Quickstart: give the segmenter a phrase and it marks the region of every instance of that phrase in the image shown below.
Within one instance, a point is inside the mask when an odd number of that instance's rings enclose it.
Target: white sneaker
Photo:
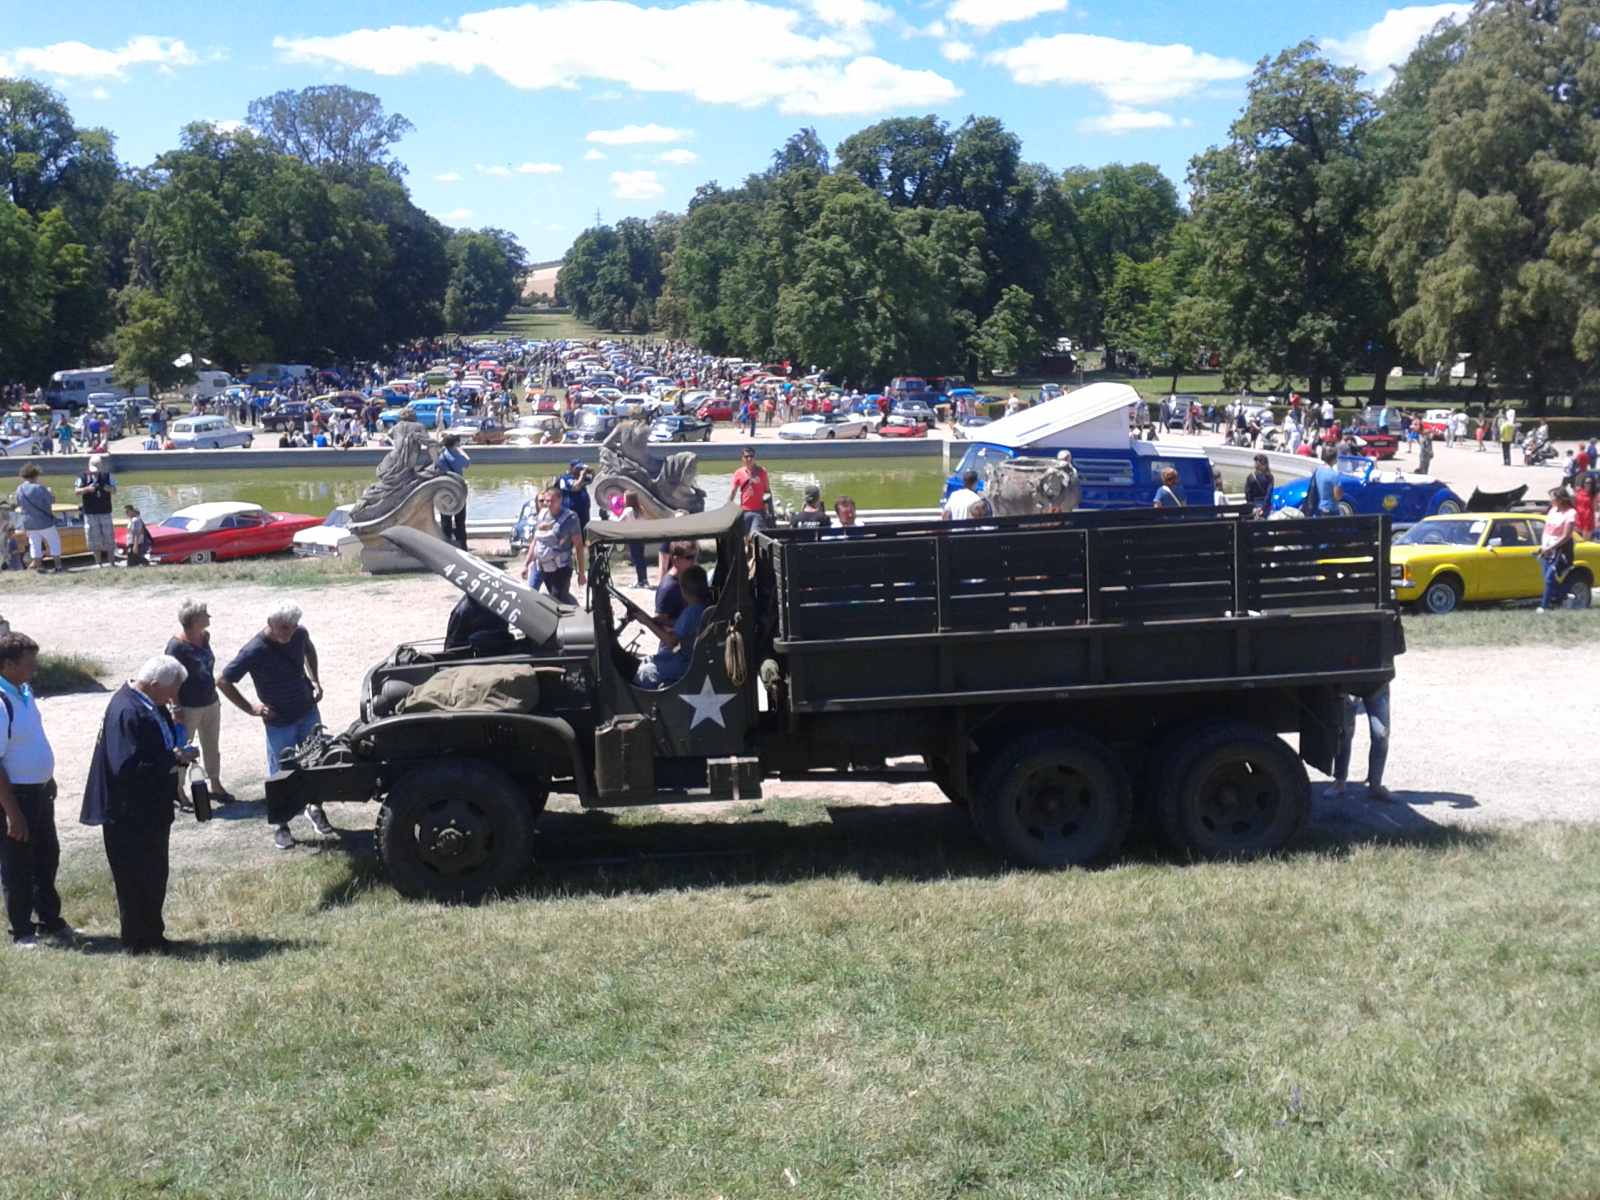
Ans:
[[[1536,614],[1547,614],[1547,610],[1544,606],[1540,606],[1535,609]]]

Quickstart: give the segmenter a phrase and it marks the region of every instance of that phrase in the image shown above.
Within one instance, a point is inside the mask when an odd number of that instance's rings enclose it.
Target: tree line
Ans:
[[[107,131],[77,127],[63,98],[36,81],[0,79],[0,380],[40,384],[55,370],[111,361],[128,377],[168,385],[184,376],[176,361],[210,362],[229,370],[258,361],[341,363],[369,360],[394,345],[451,331],[482,330],[500,319],[519,297],[527,260],[515,237],[496,229],[452,231],[413,204],[391,147],[413,126],[401,115],[385,114],[378,97],[336,85],[281,92],[251,103],[245,125],[234,129],[201,122],[185,127],[179,145],[143,169],[119,163]]]
[[[1460,23],[1442,22],[1417,47],[1382,94],[1361,88],[1359,71],[1331,63],[1310,40],[1259,62],[1227,140],[1191,160],[1186,197],[1153,165],[1053,169],[1024,161],[1019,140],[994,118],[972,118],[954,130],[934,117],[887,119],[847,138],[831,152],[804,129],[739,187],[701,186],[685,212],[585,231],[567,252],[558,287],[578,315],[616,329],[657,330],[721,353],[827,367],[855,381],[880,383],[899,371],[989,373],[1028,365],[1058,336],[1170,374],[1218,361],[1226,387],[1274,387],[1304,379],[1313,398],[1343,388],[1349,375],[1374,373],[1379,395],[1393,366],[1446,367],[1469,355],[1477,380],[1534,403],[1595,390],[1600,360],[1600,42],[1600,0],[1482,0]]]

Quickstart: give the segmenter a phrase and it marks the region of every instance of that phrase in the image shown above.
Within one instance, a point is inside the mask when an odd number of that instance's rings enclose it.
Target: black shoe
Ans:
[[[292,850],[296,844],[294,837],[288,828],[284,826],[276,829],[274,833],[274,844],[277,849],[285,851]]]
[[[312,805],[305,810],[305,814],[318,834],[325,837],[335,836],[337,832],[331,824],[320,806]]]

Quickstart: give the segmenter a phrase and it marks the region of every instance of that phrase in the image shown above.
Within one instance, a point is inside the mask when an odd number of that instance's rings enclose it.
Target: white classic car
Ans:
[[[177,449],[218,449],[238,446],[249,447],[254,439],[250,431],[236,428],[221,416],[203,415],[182,418],[173,422],[169,430],[168,436]]]
[[[829,440],[837,438],[865,438],[868,430],[868,423],[865,417],[857,414],[836,412],[807,415],[778,427],[778,437],[790,440]]]
[[[357,558],[363,544],[349,529],[351,512],[355,504],[337,506],[320,525],[301,530],[293,539],[292,549],[295,554],[307,556]]]

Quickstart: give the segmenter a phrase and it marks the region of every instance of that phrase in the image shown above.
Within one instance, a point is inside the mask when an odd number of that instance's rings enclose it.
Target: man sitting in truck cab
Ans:
[[[664,688],[682,678],[688,672],[702,620],[709,609],[709,586],[705,570],[697,565],[683,568],[678,579],[686,605],[676,621],[670,627],[638,614],[638,619],[655,633],[660,641],[660,647],[652,658],[638,663],[632,677],[633,686],[646,689]]]

